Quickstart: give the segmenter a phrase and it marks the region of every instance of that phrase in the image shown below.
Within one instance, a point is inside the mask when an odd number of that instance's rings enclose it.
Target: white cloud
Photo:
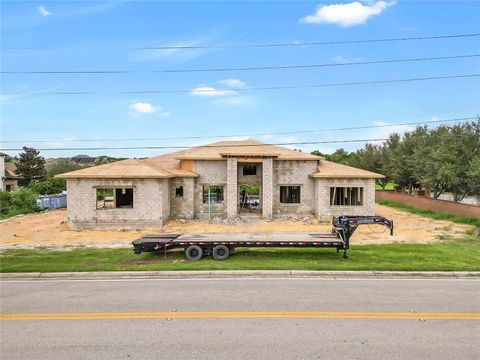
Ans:
[[[191,95],[200,96],[217,96],[232,95],[237,94],[237,92],[233,90],[223,89],[216,89],[213,87],[204,86],[201,86],[197,87],[191,91]]]
[[[45,17],[51,16],[52,14],[53,13],[49,11],[44,7],[46,6],[41,5],[37,7],[37,9],[38,13]]]
[[[348,27],[365,23],[370,17],[380,14],[389,7],[395,5],[395,1],[388,2],[384,1],[379,1],[366,3],[365,5],[358,1],[355,1],[350,3],[345,3],[326,5],[319,5],[316,10],[315,14],[306,16],[300,19],[300,22],[308,24],[320,24],[325,23],[336,24],[344,27]]]
[[[157,111],[156,107],[149,103],[147,103],[138,102],[130,105],[130,108],[138,113],[142,114],[146,114],[153,113]]]
[[[164,111],[161,107],[153,105],[154,104],[143,102],[135,102],[137,103],[133,103],[129,106],[131,110],[132,110],[131,115],[136,116],[144,114],[151,114],[156,113],[161,116],[167,117],[171,115],[171,113],[169,112]]]
[[[236,88],[242,88],[246,86],[246,83],[238,79],[230,79],[230,78],[228,79],[220,80],[219,83],[229,87]]]

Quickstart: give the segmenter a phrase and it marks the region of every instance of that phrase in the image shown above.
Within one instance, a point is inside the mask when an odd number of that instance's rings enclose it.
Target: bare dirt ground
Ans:
[[[148,234],[157,233],[187,233],[270,232],[274,231],[289,232],[316,232],[329,231],[331,225],[325,224],[320,224],[314,219],[310,222],[286,220],[278,220],[270,221],[251,219],[235,224],[210,224],[205,221],[192,221],[184,224],[178,221],[169,221],[164,228],[152,228],[139,231],[69,231],[65,223],[67,214],[65,210],[57,210],[38,214],[31,214],[19,217],[15,217],[0,223],[0,249],[13,248],[66,248],[82,246],[93,247],[129,247],[132,240]],[[409,243],[429,243],[439,241],[447,237],[456,238],[462,237],[465,231],[474,227],[457,224],[447,221],[441,221],[415,215],[376,204],[376,214],[394,220],[395,230],[394,236],[390,236],[387,228],[379,225],[359,227],[351,239],[352,244],[373,244],[398,242]]]

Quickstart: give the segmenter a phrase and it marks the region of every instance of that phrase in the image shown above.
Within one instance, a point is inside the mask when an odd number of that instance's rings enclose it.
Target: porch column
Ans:
[[[321,196],[320,183],[319,179],[314,178],[313,180],[314,182],[314,200],[315,212],[315,216],[319,217],[320,215],[320,202]]]
[[[227,177],[226,198],[227,214],[227,218],[231,219],[237,217],[237,206],[238,202],[237,185],[237,158],[233,157],[227,157]]]
[[[271,218],[273,214],[273,158],[264,158],[262,164],[262,213],[263,217],[267,218]]]

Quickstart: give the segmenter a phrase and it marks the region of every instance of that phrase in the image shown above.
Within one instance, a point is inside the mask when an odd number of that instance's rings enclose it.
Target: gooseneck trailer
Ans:
[[[165,253],[169,250],[177,248],[184,248],[187,259],[191,261],[198,261],[204,256],[212,255],[215,260],[227,260],[237,247],[256,248],[274,247],[291,248],[313,247],[318,248],[336,248],[337,252],[343,251],[344,258],[348,258],[349,240],[359,225],[381,224],[390,229],[390,235],[393,235],[393,221],[380,216],[333,216],[332,221],[332,227],[331,232],[319,233],[295,233],[281,232],[259,233],[226,233],[192,234],[165,234],[145,236],[132,242],[134,253],[151,252]]]

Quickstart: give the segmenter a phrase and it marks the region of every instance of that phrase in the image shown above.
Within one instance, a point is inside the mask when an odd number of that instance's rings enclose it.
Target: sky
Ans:
[[[383,138],[392,132],[403,132],[413,129],[415,125],[297,134],[273,134],[280,132],[295,132],[470,117],[480,114],[480,77],[382,84],[261,90],[257,88],[357,82],[473,74],[480,73],[480,57],[427,61],[286,69],[171,72],[166,70],[267,67],[288,65],[341,64],[371,61],[480,54],[480,37],[428,40],[277,47],[247,47],[253,44],[328,42],[480,33],[480,1],[332,1],[222,1],[107,1],[1,1],[1,56],[0,137],[2,150],[26,145],[38,148],[172,146],[193,146],[221,140],[213,138],[202,139],[138,140],[148,138],[179,138],[205,136],[234,135],[233,140],[251,137],[270,143],[315,142]],[[152,156],[174,150],[150,149],[103,150],[41,150],[44,157],[72,156],[78,154],[136,157]],[[363,142],[290,145],[303,151],[319,150],[328,154],[341,147],[351,152],[363,146]],[[7,73],[34,71],[126,71],[126,73],[92,74],[64,74]],[[181,92],[144,93],[153,90]],[[175,47],[168,49],[144,49],[165,46]],[[177,46],[208,47],[183,49]],[[1,150],[12,155],[19,152]]]

